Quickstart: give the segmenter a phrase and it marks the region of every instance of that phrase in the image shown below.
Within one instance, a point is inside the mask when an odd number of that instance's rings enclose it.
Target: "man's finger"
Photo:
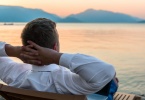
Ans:
[[[31,41],[26,41],[31,45],[33,45],[35,49],[39,50],[41,47],[35,43]]]
[[[28,45],[26,46],[22,46],[21,49],[23,52],[25,49],[25,47],[29,48],[33,48],[33,45]]]
[[[20,53],[23,54],[31,56],[38,56],[38,53],[29,52],[23,51]]]
[[[33,45],[28,45],[25,47],[32,48],[33,48]]]
[[[21,53],[20,56],[22,59],[34,60],[38,60],[39,59],[35,56],[32,56]]]
[[[30,52],[33,53],[38,54],[38,51],[28,47],[27,46],[23,46],[22,49],[22,51],[26,52]]]

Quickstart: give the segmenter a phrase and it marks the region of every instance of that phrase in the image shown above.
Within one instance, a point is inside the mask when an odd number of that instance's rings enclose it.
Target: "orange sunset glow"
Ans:
[[[135,16],[140,18],[144,18],[145,20],[145,14],[143,9],[144,9],[145,4],[145,0],[0,0],[0,5],[8,5],[17,6],[21,6],[29,8],[36,8],[41,9],[47,12],[56,14],[60,16],[64,17],[70,14],[75,14],[83,11],[87,9],[92,8],[98,10],[106,10],[115,12],[119,12]]]
[[[69,95],[76,100],[75,95],[82,95],[78,100],[83,97],[88,100],[120,100],[121,98],[124,100],[145,100],[145,10],[145,0],[0,0],[0,96],[0,100],[6,100],[1,98],[5,98],[5,91],[7,96],[11,99],[12,96],[18,98],[19,94],[22,98],[26,98],[30,100],[33,94],[24,94],[26,90],[40,95],[36,95],[35,99],[47,98],[47,91],[51,98],[59,96],[58,100],[63,100],[63,98],[69,98]],[[16,91],[11,91],[12,87],[19,89],[23,92],[19,93]],[[9,93],[9,89],[12,93],[12,94]],[[4,87],[8,84],[7,88]],[[53,95],[50,95],[52,91]],[[64,97],[66,93],[67,97]]]

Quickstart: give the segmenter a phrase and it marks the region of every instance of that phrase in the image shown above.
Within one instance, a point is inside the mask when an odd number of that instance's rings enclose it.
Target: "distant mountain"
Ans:
[[[0,5],[0,22],[28,22],[32,20],[40,17],[47,18],[48,18],[56,22],[75,23],[133,23],[142,21],[143,19],[138,18],[128,15],[120,13],[115,13],[110,11],[100,10],[89,9],[83,12],[77,14],[73,14],[68,16],[64,18],[62,18],[54,14],[50,13],[48,13],[40,9],[33,9],[27,8],[16,6],[4,6]]]
[[[48,13],[40,9],[35,9],[25,8],[17,6],[0,6],[0,22],[27,22],[39,17],[43,17],[48,18],[52,20],[57,22],[57,21],[62,19],[58,16],[54,14]]]
[[[73,14],[67,17],[75,18],[81,21],[81,22],[92,23],[97,23],[95,22],[104,23],[133,23],[141,20],[143,19],[138,18],[128,15],[120,13],[115,13],[110,11],[100,10],[89,9],[85,11],[77,14]]]
[[[141,20],[143,21],[139,21],[139,23],[145,23],[145,20]]]

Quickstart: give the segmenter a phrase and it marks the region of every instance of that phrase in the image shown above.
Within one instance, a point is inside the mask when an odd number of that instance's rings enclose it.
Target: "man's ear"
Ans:
[[[57,43],[55,43],[53,47],[54,48],[52,49],[57,51]]]

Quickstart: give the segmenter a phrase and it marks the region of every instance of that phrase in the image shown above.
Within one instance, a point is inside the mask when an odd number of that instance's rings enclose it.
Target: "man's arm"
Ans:
[[[71,70],[73,72],[79,74],[79,76],[80,76],[85,80],[90,83],[97,83],[98,81],[98,80],[103,82],[103,81],[107,83],[112,80],[115,75],[115,71],[113,66],[98,59],[94,57],[82,54],[63,54],[60,59],[59,64],[62,66],[64,66]]]
[[[15,50],[13,46],[9,45],[4,42],[0,42],[0,79],[4,81],[6,83],[10,85],[13,84],[13,86],[17,84],[18,86],[19,80],[20,82],[23,78],[21,77],[24,77],[24,73],[30,69],[31,67],[28,65],[26,68],[25,64],[21,64],[13,61],[13,60],[8,57],[9,56],[13,56],[11,57],[17,56],[18,51],[16,49]]]
[[[5,48],[6,54],[10,57],[15,57],[20,58],[21,48],[20,46],[13,46],[9,44],[5,44]]]

